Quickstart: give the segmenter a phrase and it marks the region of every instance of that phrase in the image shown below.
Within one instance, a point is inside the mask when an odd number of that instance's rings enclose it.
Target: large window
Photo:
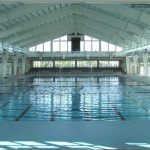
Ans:
[[[75,61],[55,61],[55,68],[75,68]]]
[[[45,42],[44,45],[44,51],[46,52],[47,51],[51,51],[51,42],[49,41],[47,42]]]
[[[80,51],[84,51],[84,41],[80,41]]]
[[[122,51],[124,49],[122,47],[116,46],[116,51]]]
[[[108,43],[103,41],[101,41],[101,51],[108,51],[109,50],[108,46]]]
[[[91,51],[92,50],[91,47],[91,41],[85,41],[85,51]]]
[[[68,52],[72,51],[71,50],[71,46],[72,47],[71,41],[68,41]]]
[[[97,66],[97,61],[77,61],[77,67],[80,68],[96,68]]]
[[[34,46],[32,47],[31,48],[30,46],[29,51],[33,52],[36,51],[36,47]]]
[[[99,41],[97,40],[98,41],[93,41],[92,44],[92,50],[95,51],[99,51],[100,49],[99,45]]]
[[[60,49],[60,42],[56,40],[54,40],[53,43],[53,51],[59,51]]]
[[[81,68],[98,68],[96,67],[105,68],[118,68],[119,66],[119,61],[99,61],[99,67],[98,65],[98,61],[96,60],[75,60],[77,61],[73,60],[60,60],[50,61],[46,61],[40,60],[42,61],[33,61],[33,68],[53,68],[55,65],[55,68],[76,68],[74,67]],[[74,65],[78,64],[77,65],[77,66]]]
[[[95,38],[90,37],[86,35],[84,36],[84,40],[80,42],[80,47],[81,51],[99,51],[100,50],[99,47],[99,40]]]
[[[33,68],[53,68],[54,67],[53,62],[53,61],[33,61]],[[75,68],[75,61],[54,61],[55,64],[55,68]]]
[[[67,51],[67,41],[61,41],[60,44],[60,51]]]
[[[148,63],[148,76],[150,76],[150,63]]]
[[[43,43],[36,46],[36,51],[38,51],[42,52],[43,50]]]
[[[33,68],[53,68],[53,61],[33,61]]]
[[[111,43],[97,39],[86,35],[85,34],[80,42],[80,50],[81,52],[85,51],[89,52],[93,51],[111,52],[118,52],[123,50],[123,48],[117,45],[115,45]],[[34,52],[34,51],[47,52],[51,52],[49,51],[56,52],[71,52],[71,46],[72,48],[71,42],[72,41],[68,40],[68,36],[66,35],[59,38],[53,39],[52,41],[48,41],[35,46],[29,48],[29,51]]]
[[[71,51],[71,41],[68,41],[67,35],[62,37],[61,37],[53,40],[53,49],[54,53],[56,51],[64,52],[65,51]]]
[[[99,61],[99,67],[102,68],[118,68],[119,66],[119,61]]]
[[[115,51],[116,50],[116,46],[114,44],[110,44],[109,42],[109,51]]]
[[[144,75],[144,64],[142,63],[140,63],[140,75]]]

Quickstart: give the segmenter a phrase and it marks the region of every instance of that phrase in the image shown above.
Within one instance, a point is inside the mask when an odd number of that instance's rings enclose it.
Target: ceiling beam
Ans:
[[[140,11],[140,10],[129,7],[126,5],[101,5],[97,4],[96,6],[95,4],[93,5],[95,8],[99,8],[106,11],[114,14],[114,18],[116,15],[116,17],[120,16],[128,19],[132,21],[136,21],[140,23],[139,24],[141,23],[149,26],[150,24],[150,14],[147,13],[143,11]]]
[[[52,21],[56,20],[64,16],[72,14],[72,9],[71,9],[72,7],[70,6],[66,7],[68,6],[61,8],[57,10],[43,16],[40,16],[28,21],[23,22],[22,24],[16,25],[4,31],[1,31],[0,37],[1,39],[11,35],[15,33],[16,33],[28,30],[32,28],[34,28],[40,25],[41,24],[42,24]]]
[[[102,13],[100,13],[96,11],[86,7],[79,5],[74,5],[74,12],[77,14],[86,16],[92,19],[94,18],[96,20],[112,26],[116,28],[120,29],[124,31],[129,32],[135,35],[142,35],[144,33],[143,29],[138,26],[133,24],[129,22],[118,19],[111,16],[106,15]]]
[[[123,41],[118,42],[118,39],[112,38],[108,35],[106,36],[104,32],[99,32],[99,30],[95,29],[94,28],[90,26],[80,25],[79,27],[78,25],[78,30],[83,34],[85,34],[98,39],[103,40],[110,43],[121,46],[123,46]]]
[[[34,37],[31,39],[24,41],[19,44],[20,47],[29,47],[37,44],[38,43],[46,42],[45,39],[52,40],[52,39],[60,37],[62,34],[63,32],[63,34],[67,32],[67,34],[72,33],[74,30],[75,29],[71,27],[74,25],[70,26],[70,24],[66,25],[68,24],[65,25],[58,29],[54,29],[56,30],[52,29],[51,31],[44,32],[46,33],[39,34],[39,35]],[[49,38],[49,39],[47,38],[48,36]],[[60,36],[59,34],[60,32]]]
[[[75,5],[74,8],[74,12],[80,15],[84,15],[88,17],[93,19],[94,18],[106,24],[111,25],[122,30],[126,31],[131,32],[131,33],[136,35],[137,34],[142,35],[144,30],[135,25],[130,23],[113,17],[97,12],[93,10],[79,5]],[[67,8],[66,7],[53,12],[44,16],[41,16],[37,18],[25,22],[19,25],[13,26],[12,28],[2,31],[0,35],[0,38],[4,38],[11,35],[12,34],[23,31],[27,30],[38,25],[47,21],[54,20],[58,17],[61,17],[66,15],[66,12],[68,15],[72,13],[72,9],[70,8],[71,6]]]
[[[119,36],[123,38],[127,38],[128,40],[132,40],[132,35],[135,35],[136,37],[135,32],[139,33],[137,32],[139,31],[140,33],[144,31],[141,28],[140,31],[135,29],[136,27],[131,24],[121,20],[99,13],[93,10],[79,5],[75,5],[74,7],[73,5],[73,10],[71,6],[60,9],[44,16],[39,17],[34,19],[31,21],[27,21],[21,25],[15,26],[5,31],[2,31],[0,35],[0,38],[3,38],[2,41],[6,39],[10,41],[12,40],[6,37],[9,36],[11,37],[12,34],[18,32],[25,31],[37,26],[38,25],[49,20],[50,21],[51,19],[51,21],[57,18],[60,18],[66,15],[69,15],[75,12],[77,14],[85,16],[92,20],[94,19],[96,21],[102,26],[102,25],[107,27],[107,29],[110,29],[113,31],[116,30],[118,35]],[[131,28],[133,28],[132,33],[130,32]],[[128,32],[129,26],[131,27],[129,31]],[[21,34],[18,36],[19,37]],[[109,28],[108,27],[109,25]],[[7,38],[4,38],[5,37]]]
[[[127,39],[131,40],[132,38],[133,37],[129,34],[121,30],[116,29],[112,27],[95,21],[87,18],[83,16],[76,15],[72,15],[67,17],[56,21],[57,22],[53,22],[49,24],[47,24],[42,26],[25,32],[19,36],[12,36],[10,39],[8,38],[2,41],[6,42],[9,41],[9,43],[13,45],[17,45],[19,42],[30,38],[43,32],[45,32],[45,30],[50,30],[52,28],[56,29],[59,28],[58,24],[64,24],[66,22],[71,23],[75,22],[75,24],[81,22],[79,23],[84,23],[86,26],[86,24],[90,25],[95,28],[100,30],[100,29],[106,32],[112,33],[111,37],[115,35],[116,37],[117,35],[119,41],[119,38],[124,39],[124,40]]]
[[[23,48],[26,48],[27,49],[31,47],[45,42],[45,41],[49,41],[59,37],[64,36],[68,34],[72,31],[74,30],[70,28],[70,30],[68,27],[67,31],[65,30],[61,31],[58,33],[54,33],[50,35],[50,34],[45,35],[45,37],[43,37],[39,40],[40,39],[35,39],[33,44],[33,41],[32,43],[28,43],[28,44],[23,46]]]
[[[144,33],[144,30],[138,26],[132,23],[110,16],[94,10],[83,5],[80,5],[76,4],[72,6],[71,5],[63,7],[46,15],[41,16],[25,22],[19,25],[13,27],[7,30],[1,32],[0,37],[4,41],[10,41],[10,43],[17,44],[23,43],[30,39],[30,38],[43,32],[43,34],[45,30],[43,25],[40,27],[41,24],[46,23],[49,21],[49,24],[47,24],[47,29],[49,28],[48,25],[52,24],[56,22],[61,18],[65,20],[65,16],[74,14],[74,13],[81,17],[80,19],[77,19],[78,22],[82,20],[83,25],[90,24],[97,32],[99,27],[99,33],[103,33],[102,28],[106,33],[107,34],[106,38],[108,38],[108,35],[116,40],[117,40],[117,38],[120,43],[126,43],[125,39],[126,40],[128,41],[133,40],[131,41],[136,42],[134,38],[131,37],[135,37],[140,36]],[[14,33],[19,33],[18,36],[14,36]],[[57,25],[52,29],[57,29],[58,27]],[[73,20],[75,24],[77,24],[76,20]],[[97,34],[96,31],[95,34]],[[33,28],[33,33],[32,31]]]
[[[38,36],[38,35],[43,33],[46,32],[58,29],[67,24],[73,25],[73,23],[72,16],[68,16],[64,18],[60,18],[60,19],[55,21],[48,24],[43,25],[37,28],[32,29],[25,32],[19,36],[13,36],[9,39],[10,38],[5,39],[4,43],[5,42],[10,41],[8,42],[12,45],[17,45],[21,42],[31,39],[34,37]]]
[[[83,24],[92,26],[93,28],[100,29],[106,32],[108,32],[112,34],[113,37],[113,35],[117,36],[117,37],[125,40],[126,39],[132,40],[133,36],[127,32],[125,32],[119,29],[117,29],[113,27],[102,23],[86,17],[78,15],[76,15],[75,18],[76,22],[82,22]]]
[[[35,12],[39,10],[48,8],[49,5],[45,4],[32,4],[28,5],[23,5],[19,6],[16,8],[10,9],[6,11],[0,13],[0,24],[3,23],[8,22],[6,21],[11,21],[13,19],[29,14],[33,12]]]
[[[100,29],[105,32],[104,37],[106,34],[110,36],[110,38],[114,38],[120,42],[122,44],[131,46],[133,45],[137,45],[138,43],[137,39],[134,39],[134,36],[132,36],[129,34],[127,34],[127,33],[120,30],[116,30],[116,31],[106,26],[102,27],[101,26],[101,25],[96,24],[90,20],[85,21],[83,17],[82,20],[82,21],[80,20],[81,23],[83,20],[83,24],[85,24],[85,26],[90,26],[94,29],[100,30]]]
[[[119,38],[119,37],[114,34],[110,33],[107,31],[100,28],[99,28],[87,23],[87,24],[83,22],[80,20],[76,21],[76,23],[77,27],[75,27],[76,31],[77,32],[81,31],[77,29],[79,29],[78,26],[80,27],[82,24],[82,28],[86,27],[90,28],[88,27],[93,27],[91,28],[93,32],[93,33],[102,35],[102,36],[107,38],[109,40],[113,39],[115,42],[116,44],[116,42],[124,44],[125,43],[124,39]],[[56,31],[61,30],[59,31],[64,30],[61,28],[66,27],[64,26],[68,27],[67,26],[71,27],[72,25],[72,28],[74,24],[72,23],[71,25],[71,17],[69,22],[68,20],[67,23],[65,19],[63,26],[61,23],[61,27],[62,26],[60,29],[60,24],[59,26],[57,25],[52,28],[45,30],[44,28],[43,32],[45,33],[40,34],[36,34],[36,35],[31,37],[31,38],[26,39],[25,41],[23,40],[18,43],[17,44],[22,47],[23,46],[28,44],[29,43],[33,43],[31,42],[35,40],[33,39],[37,39],[37,37],[43,38],[41,37],[46,35],[44,34],[48,34],[46,33],[54,30]]]
[[[39,0],[0,0],[0,3],[7,3],[5,4],[12,3],[19,3],[17,2],[21,3],[25,3],[23,4],[28,3],[84,3],[82,2],[87,3],[96,3],[111,4],[119,4],[117,3],[124,4],[134,4],[132,3],[137,4],[142,4],[140,3],[145,4],[150,4],[150,1],[148,0],[133,0],[135,1],[131,0],[41,0],[43,1]]]
[[[143,38],[150,38],[150,32],[149,28],[150,24],[150,14],[145,12],[146,11],[140,11],[140,10],[129,7],[126,5],[104,5],[96,4],[98,5],[92,4],[90,6],[92,5],[93,6],[96,8],[100,8],[98,9],[103,10],[110,13],[115,14],[112,16],[119,18],[119,15],[122,19],[125,18],[123,19],[128,19],[129,21],[134,22],[140,25],[141,26],[143,26],[143,35],[139,36],[143,36]],[[134,39],[139,38],[139,37],[135,37]]]
[[[84,28],[84,27],[92,30],[94,36],[95,33],[96,35],[99,34],[108,39],[108,40],[113,39],[115,39],[115,43],[117,41],[119,43],[125,43],[125,40],[120,38],[116,35],[107,31],[100,28],[94,27],[96,26],[91,26],[91,24],[85,24],[83,21],[83,24],[80,20],[78,23],[78,26]]]
[[[106,38],[106,34],[104,32],[102,33],[99,32],[101,31],[91,28],[91,26],[88,27],[83,24],[81,22],[79,26],[78,24],[76,28],[77,32],[87,34],[91,33],[90,34],[90,36],[92,32],[92,36],[96,38],[110,42],[111,42],[120,46],[124,45],[119,43],[118,44],[118,39],[113,38],[113,40],[108,34]],[[42,39],[46,36],[47,37],[47,32],[44,34],[38,36],[42,38],[41,39],[40,39],[39,39],[36,37],[35,37],[31,40],[33,41],[29,40],[23,43],[22,44],[23,47],[28,47],[35,46],[35,45],[43,42],[41,40]],[[50,39],[51,35],[52,33],[49,35],[48,36],[49,37],[48,40],[53,40],[54,38],[52,38]],[[57,33],[57,37],[55,36],[56,39],[57,38],[59,37],[62,35],[59,35],[59,33]],[[71,31],[70,29],[70,33],[69,31],[68,34],[74,32],[73,28]],[[63,28],[60,32],[61,33],[62,30],[63,32]],[[57,32],[59,31],[57,30],[56,30]],[[66,29],[65,26],[64,28]],[[45,41],[43,40],[44,43]],[[53,37],[53,34],[52,36]],[[38,42],[35,42],[36,41]]]

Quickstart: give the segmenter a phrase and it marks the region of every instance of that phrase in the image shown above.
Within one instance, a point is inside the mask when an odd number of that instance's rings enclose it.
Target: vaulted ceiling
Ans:
[[[141,4],[118,4],[86,3],[29,3],[31,4],[23,3],[5,4],[0,4],[0,41],[4,43],[8,43],[14,46],[18,46],[22,48],[27,48],[42,42],[62,36],[73,32],[78,33],[86,34],[93,37],[110,42],[123,47],[129,47],[141,45],[145,45],[149,42],[150,34],[150,9],[149,5]]]

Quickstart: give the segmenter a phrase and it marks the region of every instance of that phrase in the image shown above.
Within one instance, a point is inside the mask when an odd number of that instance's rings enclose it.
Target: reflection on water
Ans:
[[[116,77],[112,76],[113,77],[49,77],[43,78],[37,77],[27,78],[23,80],[13,81],[4,85],[0,85],[0,119],[3,120],[48,120],[52,121],[63,120],[71,121],[84,120],[88,121],[91,120],[115,120],[146,119],[150,119],[150,100],[149,87],[141,83],[120,77]]]

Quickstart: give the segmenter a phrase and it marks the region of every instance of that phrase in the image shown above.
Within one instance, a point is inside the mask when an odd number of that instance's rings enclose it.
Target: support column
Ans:
[[[4,78],[8,75],[6,75],[7,71],[7,65],[9,56],[8,52],[5,52],[5,53],[2,58],[2,63],[3,69],[2,70],[3,76]]]
[[[130,74],[130,57],[126,56],[126,73],[129,74]]]
[[[75,60],[75,68],[77,68],[77,60]]]
[[[138,64],[138,60],[139,56],[133,56],[134,66],[134,73],[137,74],[138,72],[138,68],[137,70]]]
[[[26,72],[26,57],[24,55],[22,58],[22,74],[25,74]]]
[[[53,50],[53,41],[52,39],[51,43],[50,47],[51,45],[50,49],[51,47],[51,53]]]
[[[55,60],[53,60],[53,68],[55,68]]]
[[[148,76],[148,54],[143,54],[143,58],[144,70],[144,76]]]
[[[99,60],[97,60],[97,68],[99,68]]]
[[[14,72],[13,71],[14,75],[17,75],[18,62],[18,56],[17,55],[13,57],[13,70]]]

